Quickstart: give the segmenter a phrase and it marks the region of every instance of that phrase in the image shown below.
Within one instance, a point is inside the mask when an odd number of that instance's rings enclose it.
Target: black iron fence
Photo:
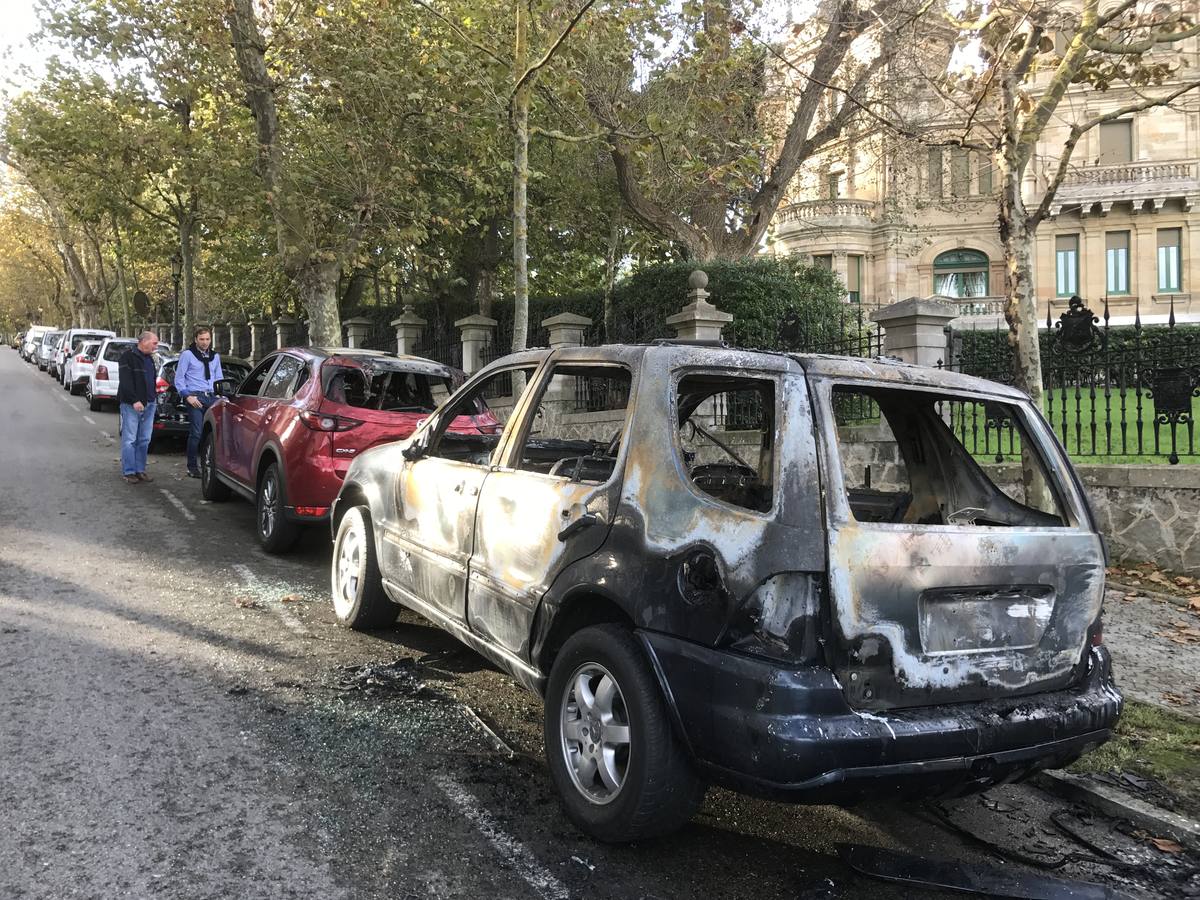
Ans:
[[[1071,297],[1068,310],[1054,320],[1048,307],[1045,331],[1040,336],[1044,415],[1072,457],[1097,457],[1117,461],[1151,461],[1165,456],[1172,465],[1184,459],[1200,462],[1194,423],[1200,412],[1200,326],[1178,324],[1172,303],[1166,324],[1144,325],[1138,305],[1132,326],[1114,325],[1106,297],[1099,317],[1078,297]],[[1014,383],[1014,362],[1006,328],[952,332],[948,368],[1007,384]],[[1019,455],[1019,435],[1001,409],[987,410],[981,404],[977,410],[964,407],[953,414],[952,424],[970,452],[999,461]]]

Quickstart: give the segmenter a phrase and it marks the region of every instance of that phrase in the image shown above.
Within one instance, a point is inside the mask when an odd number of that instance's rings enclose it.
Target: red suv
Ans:
[[[302,347],[275,351],[254,368],[240,384],[227,380],[216,385],[219,398],[206,414],[200,445],[201,488],[205,500],[222,501],[235,491],[256,503],[258,536],[267,552],[284,553],[294,542],[302,525],[325,521],[351,462],[359,453],[375,445],[407,437],[462,381],[461,371],[420,357],[400,357],[375,351]],[[456,418],[451,428],[464,433],[498,434],[502,426],[481,402],[478,407]]]

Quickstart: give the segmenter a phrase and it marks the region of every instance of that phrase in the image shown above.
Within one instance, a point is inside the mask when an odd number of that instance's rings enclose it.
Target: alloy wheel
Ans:
[[[269,470],[266,474],[260,487],[259,510],[259,523],[260,533],[265,539],[274,533],[278,511],[278,487],[274,470]]]
[[[362,535],[357,527],[351,527],[342,534],[336,563],[337,585],[334,597],[335,613],[342,618],[346,618],[353,607],[359,592],[363,545]]]
[[[629,767],[631,730],[627,708],[619,684],[608,670],[597,663],[585,663],[576,670],[564,690],[559,713],[561,747],[567,770],[576,789],[592,803],[604,805],[616,798],[625,782]]]

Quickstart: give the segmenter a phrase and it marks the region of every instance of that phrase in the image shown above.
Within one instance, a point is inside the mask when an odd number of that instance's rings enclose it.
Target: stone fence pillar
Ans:
[[[882,308],[871,313],[870,318],[884,329],[884,353],[912,364],[935,367],[939,360],[945,360],[946,346],[945,326],[960,315],[956,307],[936,301],[913,297]]]
[[[222,354],[226,354],[228,345],[228,337],[226,329],[221,324],[214,324],[210,326],[212,341],[210,346],[213,350]]]
[[[297,320],[293,317],[284,315],[277,318],[273,323],[276,330],[276,349],[281,349],[291,345],[294,340],[294,330]]]
[[[362,348],[366,341],[372,325],[372,321],[364,317],[356,317],[345,320],[344,324],[347,335],[347,347],[355,349]]]
[[[226,330],[228,337],[226,348],[227,355],[238,357],[242,357],[246,355],[244,348],[241,346],[242,342],[242,331],[243,323],[236,321],[231,321],[227,323]]]
[[[251,336],[251,346],[250,351],[252,361],[257,362],[264,358],[269,351],[267,344],[267,329],[270,323],[265,318],[255,317],[249,321]]]
[[[677,339],[693,341],[718,341],[722,339],[723,328],[733,321],[733,315],[722,311],[708,301],[709,294],[705,289],[708,282],[708,275],[701,270],[694,270],[689,277],[688,304],[678,313],[666,319],[666,324],[675,329]]]
[[[414,307],[410,304],[406,304],[403,308],[401,315],[389,323],[395,330],[398,356],[415,355],[416,347],[427,324],[426,320],[416,313]]]
[[[473,374],[485,365],[484,351],[494,340],[497,320],[486,316],[475,314],[455,321],[453,325],[461,330],[463,369],[466,374]]]
[[[549,345],[551,349],[557,349],[562,347],[583,346],[586,330],[592,323],[592,319],[581,315],[567,312],[556,315],[543,320],[540,325],[549,330]]]

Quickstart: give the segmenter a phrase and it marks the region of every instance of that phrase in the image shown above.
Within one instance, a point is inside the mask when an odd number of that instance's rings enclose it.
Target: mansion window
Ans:
[[[861,303],[861,288],[863,264],[863,259],[862,255],[848,254],[847,259],[847,284],[848,302],[853,303]]]
[[[970,189],[970,168],[969,151],[962,148],[953,148],[951,155],[951,192],[955,197],[968,196]]]
[[[1181,229],[1158,229],[1157,234],[1157,288],[1160,293],[1177,292],[1182,289],[1181,266]]]
[[[1130,236],[1129,232],[1106,232],[1106,293],[1112,295],[1121,295],[1129,293],[1129,258]]]
[[[833,264],[832,254],[817,254],[812,257],[813,264],[827,270],[832,270]]]
[[[1111,165],[1130,162],[1133,158],[1132,137],[1132,120],[1127,119],[1104,123],[1099,126],[1099,148],[1098,161],[1100,165]]]
[[[969,249],[961,249],[941,253],[934,259],[934,293],[938,295],[957,298],[980,297],[988,296],[989,291],[988,256],[980,251]]]
[[[930,147],[928,151],[928,169],[927,176],[929,193],[935,197],[941,197],[943,193],[943,171],[942,150],[938,147]]]
[[[1079,235],[1060,235],[1055,237],[1056,277],[1056,295],[1060,297],[1069,297],[1078,293],[1079,271]]]

